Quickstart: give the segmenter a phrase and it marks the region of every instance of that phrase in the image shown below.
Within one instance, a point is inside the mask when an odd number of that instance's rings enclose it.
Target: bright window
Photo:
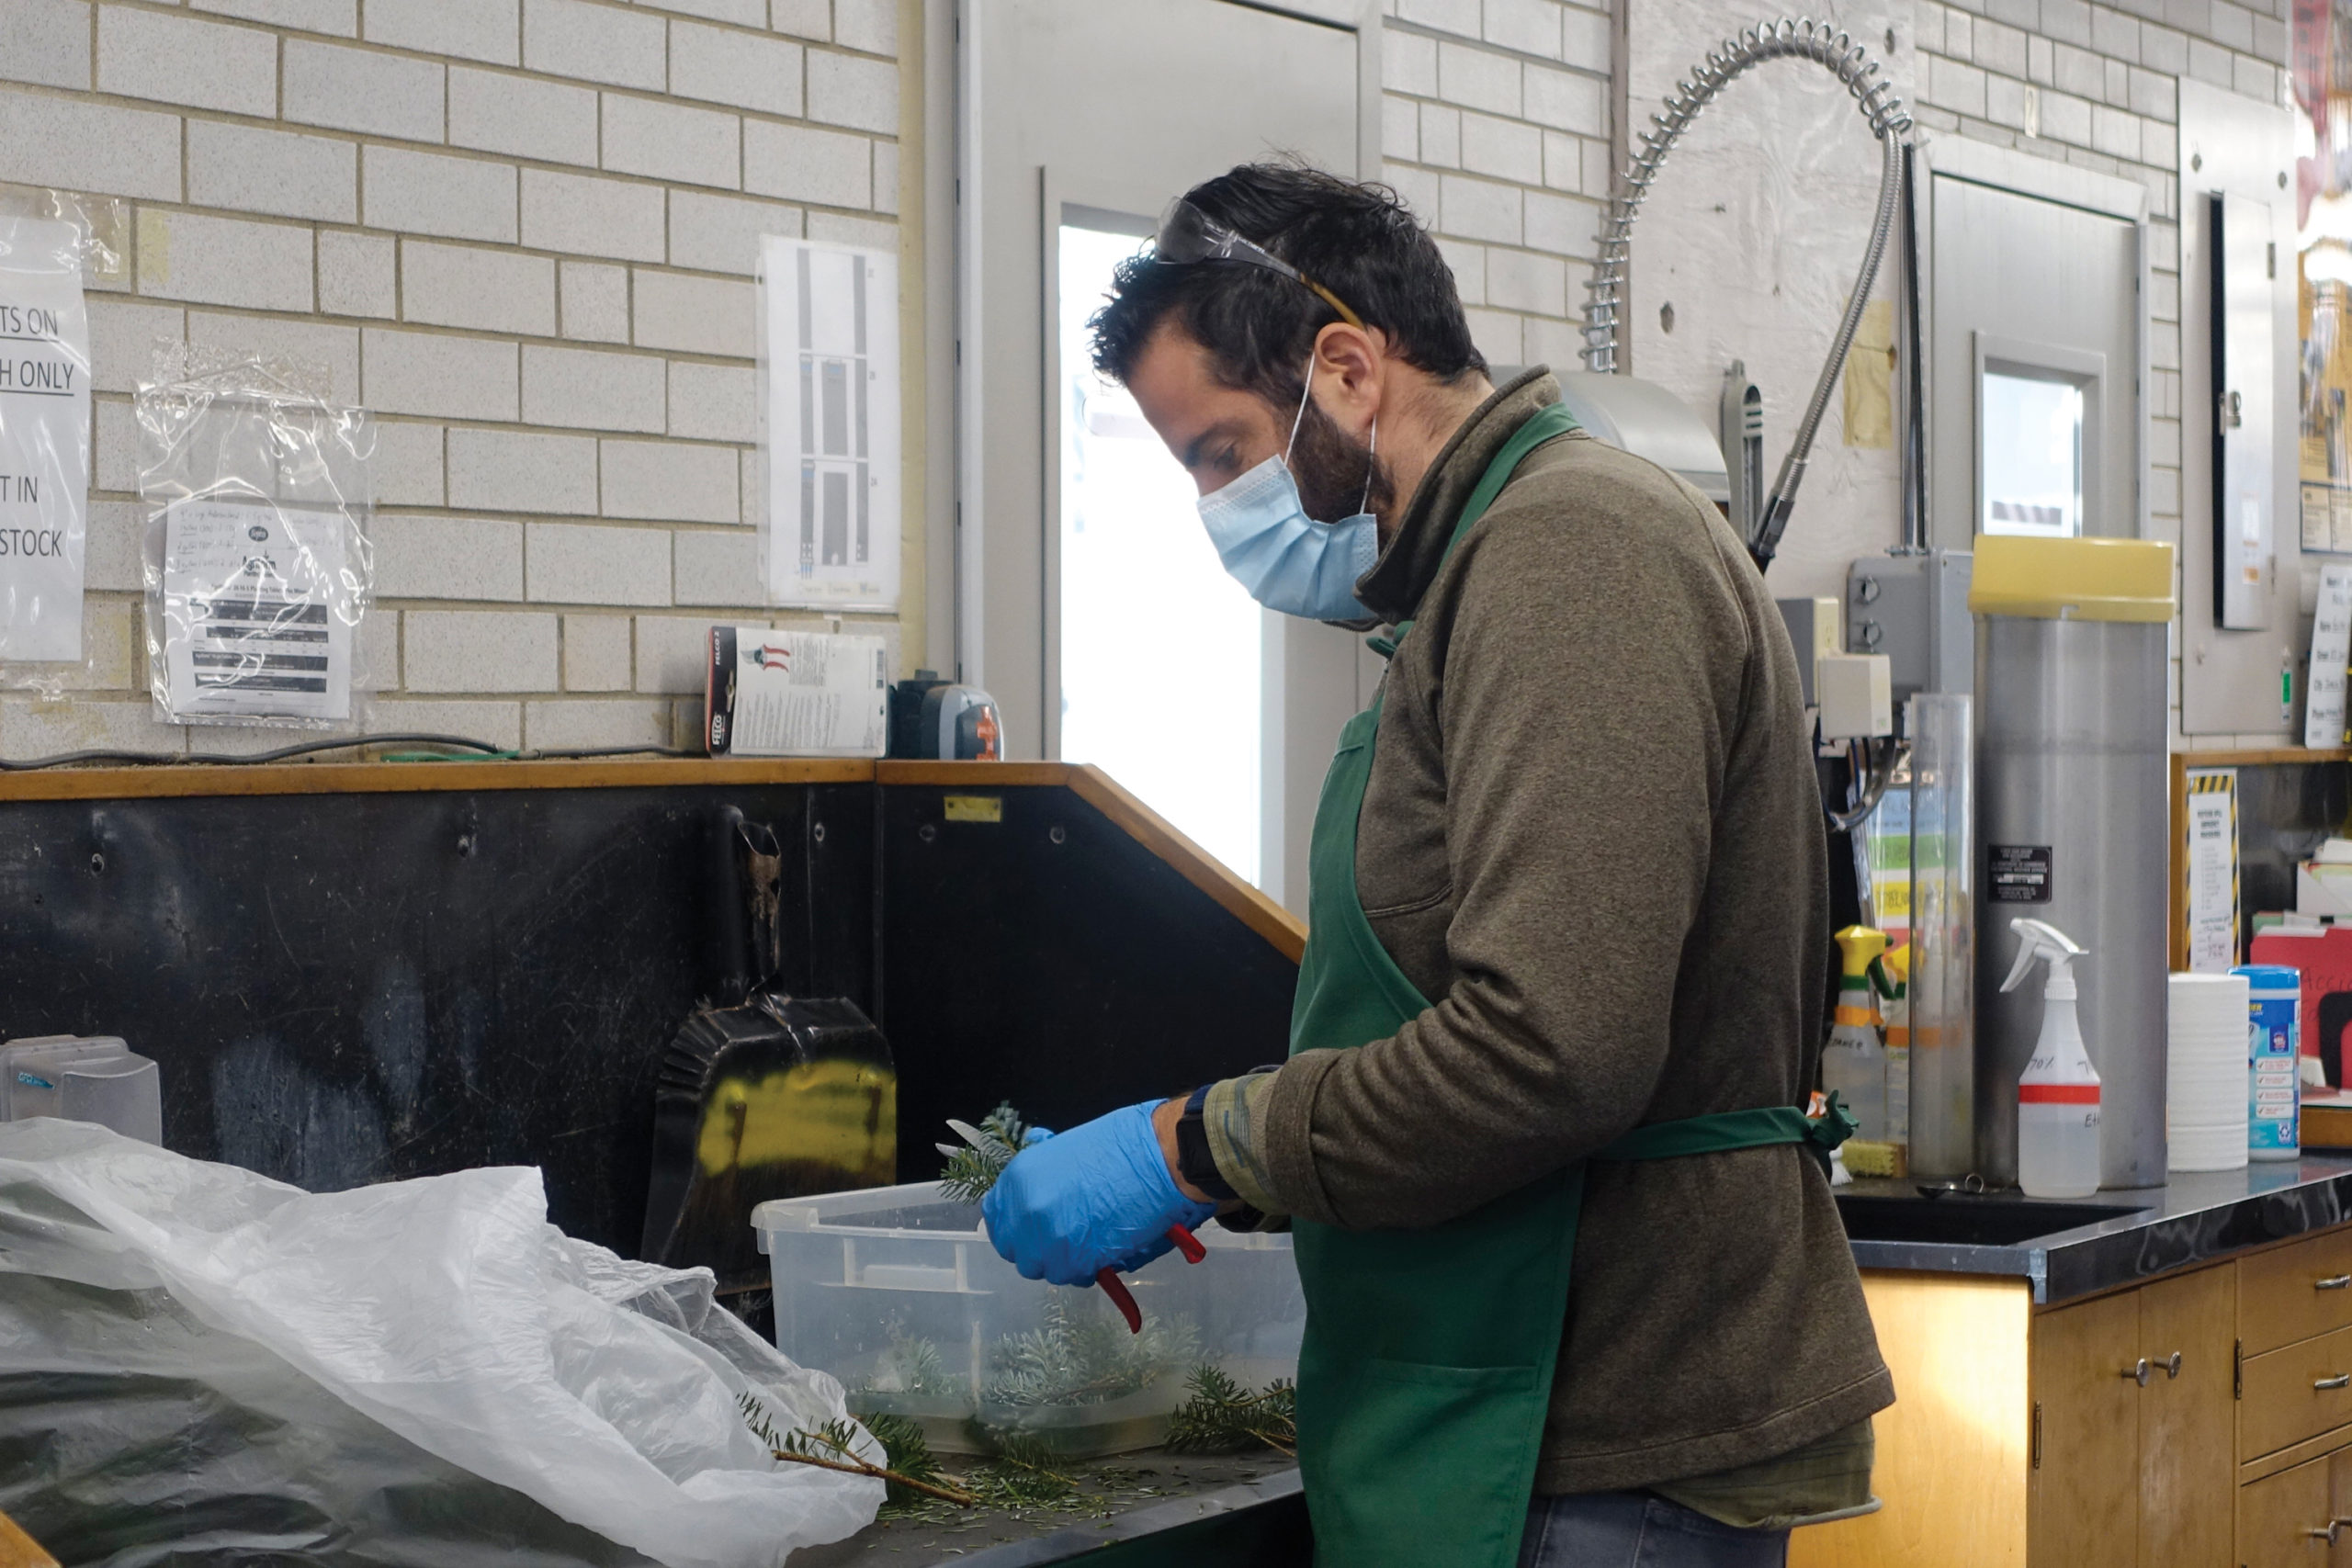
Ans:
[[[1125,391],[1094,374],[1086,323],[1109,290],[1114,267],[1143,243],[1135,236],[1064,224],[1059,231],[1059,394],[1061,408],[1060,663],[1062,760],[1097,764],[1235,872],[1254,884],[1260,873],[1262,611],[1224,570],[1195,511],[1196,491]]]
[[[1982,411],[1981,533],[2075,537],[2083,532],[2082,457],[2086,400],[2082,387],[2071,381],[2024,377],[1986,370],[1983,376],[1980,407]]]

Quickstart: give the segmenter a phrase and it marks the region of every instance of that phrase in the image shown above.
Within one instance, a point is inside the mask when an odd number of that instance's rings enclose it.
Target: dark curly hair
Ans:
[[[1453,275],[1435,243],[1389,186],[1349,181],[1295,161],[1242,164],[1188,191],[1185,197],[1204,214],[1288,263],[1346,302],[1369,325],[1381,329],[1404,361],[1448,385],[1488,368],[1472,338]],[[1208,350],[1214,374],[1225,385],[1254,391],[1279,404],[1296,402],[1315,335],[1340,316],[1312,290],[1265,267],[1235,260],[1162,265],[1147,251],[1119,265],[1108,302],[1091,319],[1094,366],[1102,375],[1125,383],[1155,331],[1170,318]]]

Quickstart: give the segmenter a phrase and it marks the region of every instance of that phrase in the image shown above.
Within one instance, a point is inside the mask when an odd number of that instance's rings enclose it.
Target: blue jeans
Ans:
[[[1645,1494],[1623,1492],[1538,1497],[1532,1501],[1518,1568],[1784,1568],[1788,1531],[1736,1529],[1667,1499]]]

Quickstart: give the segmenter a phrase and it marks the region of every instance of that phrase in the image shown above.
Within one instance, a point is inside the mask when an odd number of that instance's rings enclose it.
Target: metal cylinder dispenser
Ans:
[[[2101,1085],[2100,1185],[2110,1189],[2160,1185],[2165,1179],[2165,1049],[2168,800],[2166,639],[2174,605],[2172,546],[2138,540],[1984,535],[1977,539],[1969,606],[1978,621],[1975,687],[1978,882],[1976,1114],[1978,1169],[1990,1180],[2017,1179],[2017,1088],[2041,1028],[2040,989],[1999,990],[2018,945],[2009,920],[2023,915],[2056,925],[2088,952],[2075,965],[2082,1031]]]

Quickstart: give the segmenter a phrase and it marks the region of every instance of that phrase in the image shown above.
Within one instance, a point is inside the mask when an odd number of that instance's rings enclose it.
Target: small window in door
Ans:
[[[2086,523],[2095,511],[2097,399],[2104,357],[2076,351],[2009,342],[1979,334],[1977,354],[1978,532],[1987,534],[2070,537],[2102,531]]]
[[[1061,431],[1060,619],[1061,757],[1099,766],[1242,878],[1260,880],[1262,611],[1224,570],[1197,514],[1195,488],[1125,391],[1093,372],[1087,320],[1104,302],[1116,264],[1136,253],[1152,226],[1140,218],[1130,233],[1064,222],[1058,238],[1058,396]]]
[[[1981,487],[1984,499],[1980,532],[2075,537],[2082,533],[2082,458],[2084,399],[2081,388],[2065,381],[1986,372],[1981,392],[1984,418]]]

